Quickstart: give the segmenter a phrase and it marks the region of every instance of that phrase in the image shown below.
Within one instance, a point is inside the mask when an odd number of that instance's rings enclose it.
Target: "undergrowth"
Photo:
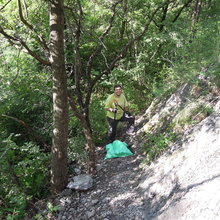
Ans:
[[[146,164],[149,164],[161,155],[168,147],[168,146],[178,138],[178,134],[174,132],[170,131],[171,132],[166,133],[148,134],[146,138],[147,138],[147,140],[143,146],[143,152],[146,156],[143,162]]]

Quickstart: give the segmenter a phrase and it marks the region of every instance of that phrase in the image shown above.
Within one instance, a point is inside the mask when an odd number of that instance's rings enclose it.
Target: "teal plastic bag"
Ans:
[[[118,141],[120,140],[115,140],[114,142],[107,145],[106,146],[107,153],[105,157],[105,159],[107,159],[119,157],[124,157],[129,156],[134,154],[127,148],[128,145],[124,142]]]

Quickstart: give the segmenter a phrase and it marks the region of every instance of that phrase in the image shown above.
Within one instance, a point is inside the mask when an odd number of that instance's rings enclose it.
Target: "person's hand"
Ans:
[[[125,111],[125,115],[130,116],[131,116],[131,113],[129,111]]]
[[[110,110],[112,113],[116,113],[117,111],[117,109],[115,107],[114,109],[110,109]]]

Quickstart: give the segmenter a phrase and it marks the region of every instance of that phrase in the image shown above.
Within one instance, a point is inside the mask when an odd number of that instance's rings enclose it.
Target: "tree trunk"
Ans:
[[[92,136],[91,129],[88,117],[88,114],[84,113],[81,112],[83,111],[79,111],[73,98],[69,92],[68,97],[68,98],[70,105],[70,106],[76,116],[80,121],[82,125],[86,141],[86,145],[85,148],[88,154],[88,158],[87,169],[89,173],[94,174],[96,173],[96,159],[95,150],[95,146],[93,142]]]
[[[83,130],[86,139],[86,143],[85,148],[88,154],[88,158],[89,158],[87,166],[88,166],[87,168],[89,173],[91,174],[95,174],[96,172],[96,162],[95,147],[93,141],[91,130],[89,126],[88,125],[84,119]]]
[[[52,156],[51,179],[54,192],[59,192],[64,189],[67,183],[67,148],[68,126],[68,119],[67,96],[67,80],[65,71],[64,50],[64,19],[63,4],[63,0],[55,0],[51,1],[50,22],[50,26],[51,30],[50,35],[50,58],[53,76],[53,122],[54,124],[52,144]]]

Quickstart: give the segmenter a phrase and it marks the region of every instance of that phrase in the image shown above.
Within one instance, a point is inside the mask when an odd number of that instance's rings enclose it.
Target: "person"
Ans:
[[[119,122],[127,122],[127,127],[126,134],[131,135],[135,134],[134,133],[134,127],[135,117],[130,114],[129,110],[129,106],[125,96],[122,92],[122,86],[120,85],[115,85],[114,88],[114,93],[108,96],[108,97],[105,104],[105,109],[107,113],[108,135],[109,143],[113,142],[115,140],[116,134],[117,126]]]

